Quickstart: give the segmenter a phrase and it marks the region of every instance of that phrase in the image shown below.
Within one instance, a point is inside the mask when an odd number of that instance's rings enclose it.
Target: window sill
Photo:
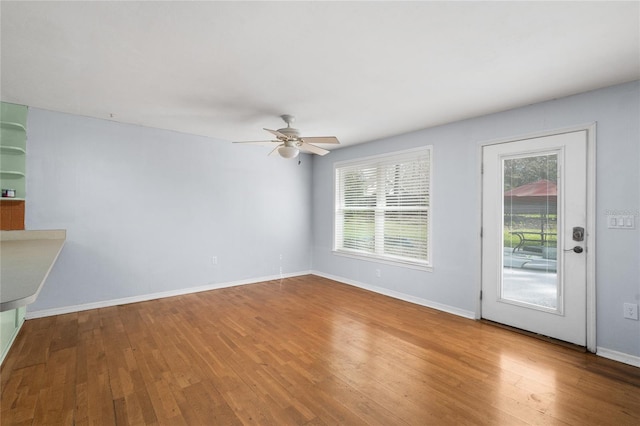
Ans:
[[[331,250],[334,255],[345,257],[377,263],[391,265],[399,267],[424,271],[433,272],[433,266],[428,264],[421,264],[398,260],[386,257],[379,257],[374,255],[366,254],[360,254],[352,252],[343,251],[339,250]]]

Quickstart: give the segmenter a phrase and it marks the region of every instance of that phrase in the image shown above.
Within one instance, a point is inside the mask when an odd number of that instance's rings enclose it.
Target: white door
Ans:
[[[587,202],[587,130],[483,146],[483,175],[482,300],[481,305],[483,318],[586,347],[587,309],[586,255],[587,245],[586,224]]]

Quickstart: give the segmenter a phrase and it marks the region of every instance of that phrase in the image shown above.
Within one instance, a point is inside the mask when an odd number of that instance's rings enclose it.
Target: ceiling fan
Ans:
[[[297,157],[300,151],[324,156],[330,152],[313,144],[339,144],[338,140],[335,136],[317,137],[306,137],[300,136],[299,130],[290,126],[295,121],[295,117],[291,115],[285,114],[280,116],[288,126],[277,130],[263,129],[275,136],[276,140],[257,141],[235,142],[233,143],[264,144],[279,143],[269,155],[273,155],[277,152],[281,157],[289,159]]]

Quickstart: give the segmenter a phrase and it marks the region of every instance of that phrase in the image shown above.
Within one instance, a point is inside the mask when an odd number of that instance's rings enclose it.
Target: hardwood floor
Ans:
[[[1,369],[1,424],[110,425],[140,424],[199,425],[269,424],[278,425],[369,424],[376,425],[585,424],[640,425],[640,369],[530,338],[507,330],[386,297],[315,276],[300,277],[27,321]]]

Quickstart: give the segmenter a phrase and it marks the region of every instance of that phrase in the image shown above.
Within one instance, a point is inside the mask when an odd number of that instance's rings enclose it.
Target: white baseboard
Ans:
[[[313,270],[311,274],[315,275],[360,288],[387,296],[434,309],[449,313],[469,319],[475,319],[475,312],[466,310],[417,297],[380,287],[367,284],[342,277],[336,276]]]
[[[636,367],[640,367],[640,357],[616,351],[601,347],[597,347],[597,355],[605,358],[631,365]]]
[[[310,270],[291,273],[274,275],[221,283],[214,283],[202,286],[173,290],[169,291],[135,296],[118,299],[114,299],[103,301],[57,308],[40,310],[26,313],[26,319],[32,319],[65,314],[78,312],[88,310],[140,302],[158,299],[212,290],[276,280],[311,274]]]

